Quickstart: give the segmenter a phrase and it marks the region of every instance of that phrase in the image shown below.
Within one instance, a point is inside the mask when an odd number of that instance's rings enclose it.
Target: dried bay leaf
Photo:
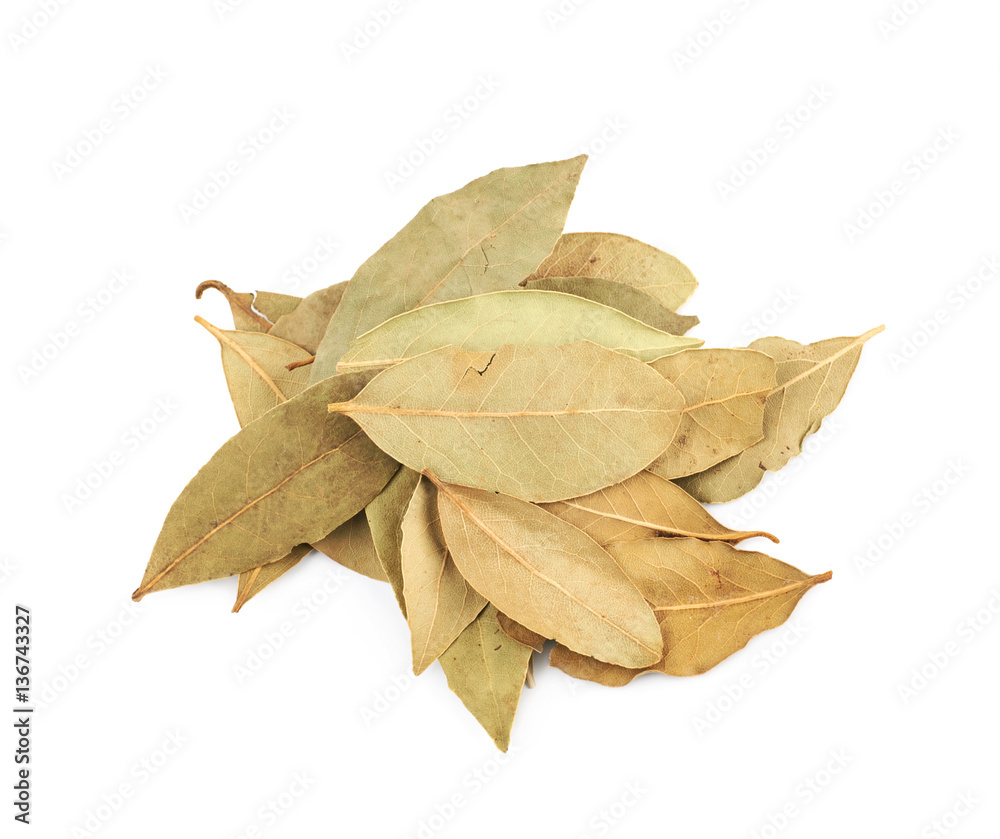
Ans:
[[[420,306],[512,287],[537,268],[559,238],[587,156],[583,155],[569,160],[499,169],[425,205],[409,223],[361,266],[352,278],[322,340],[311,373],[313,383],[333,374],[349,342],[391,317]]]
[[[271,328],[273,321],[271,317],[277,318],[282,314],[293,309],[298,305],[300,298],[271,292],[243,293],[236,292],[225,284],[218,281],[211,280],[201,283],[196,289],[195,297],[199,300],[206,289],[214,289],[223,294],[230,306],[234,321],[235,329],[239,331],[266,332]]]
[[[681,677],[704,673],[747,644],[755,635],[784,623],[807,590],[832,578],[830,572],[812,576],[762,553],[739,550],[723,542],[705,542],[693,539],[655,539],[620,544],[610,549],[619,565],[638,587],[652,607],[662,630],[665,655],[655,666],[639,669],[617,668],[557,645],[550,656],[551,664],[572,676],[611,686],[622,686],[643,672],[660,672]]]
[[[248,601],[295,566],[312,550],[312,546],[307,544],[296,546],[284,557],[275,561],[255,568],[249,571],[240,573],[238,582],[236,602],[232,609],[234,613],[239,612]]]
[[[525,281],[529,288],[535,280],[559,277],[590,277],[610,280],[634,287],[652,296],[668,309],[676,310],[688,299],[697,287],[697,282],[687,267],[675,257],[631,237],[610,233],[568,233],[560,237],[551,253]]]
[[[362,510],[327,536],[312,543],[312,547],[345,567],[362,575],[381,582],[389,582],[378,557],[365,512]]]
[[[330,416],[326,409],[328,402],[354,394],[367,378],[364,374],[347,374],[321,382],[265,413],[224,444],[183,490],[168,513],[140,585],[132,597],[137,601],[150,592],[237,574],[285,557],[295,546],[322,538],[366,506],[382,489],[398,466],[380,451],[348,417]]]
[[[294,310],[276,319],[270,333],[300,346],[309,351],[310,355],[315,354],[331,319],[342,298],[348,284],[344,281],[314,292],[306,296]]]
[[[509,746],[510,735],[522,688],[526,681],[532,650],[505,635],[500,627],[495,606],[487,605],[476,619],[464,630],[439,659],[450,688],[483,727],[500,750],[506,752]]]
[[[265,291],[257,291],[253,301],[253,307],[267,318],[272,324],[276,324],[278,320],[294,311],[300,306],[304,299],[299,297],[285,294]]]
[[[775,384],[776,363],[769,355],[749,349],[695,349],[653,361],[650,366],[674,384],[684,396],[686,403],[678,431],[671,445],[649,468],[662,477],[671,479],[700,472],[747,449],[763,438],[765,403]]]
[[[233,331],[219,329],[199,316],[194,319],[213,335],[221,345],[223,367],[231,397],[240,425],[245,426],[288,398],[298,394],[308,386],[308,371],[303,368],[288,371],[286,364],[309,358],[309,353],[294,344],[266,333]]]
[[[619,542],[649,539],[659,536],[696,538],[703,540],[735,543],[760,535],[777,543],[777,537],[762,531],[737,531],[726,527],[713,518],[698,502],[675,484],[649,471],[644,471],[622,482],[583,497],[541,505],[544,509],[576,527],[603,547]]]
[[[784,467],[791,458],[801,453],[805,438],[819,429],[823,419],[839,404],[859,359],[864,343],[885,328],[880,326],[860,336],[829,339],[807,345],[777,337],[763,338],[753,342],[748,348],[769,354],[777,362],[776,385],[766,399],[764,416],[764,437],[760,442],[704,471],[678,480],[684,489],[703,503],[723,502],[735,499],[755,488],[761,481],[766,471],[776,471]]]
[[[548,277],[530,281],[530,289],[553,291],[576,295],[613,308],[661,331],[677,335],[683,335],[700,322],[697,316],[680,314],[667,308],[646,292],[613,280],[593,277]],[[524,280],[521,285],[526,286],[530,280]]]
[[[414,491],[402,523],[401,565],[406,616],[411,632],[414,674],[419,675],[443,653],[466,627],[477,617],[486,605],[486,600],[467,583],[452,561],[442,532],[435,488],[427,479],[421,478]]]
[[[349,414],[385,452],[415,471],[430,470],[443,481],[498,491],[530,501],[556,501],[592,492],[636,474],[667,448],[674,436],[684,402],[678,390],[650,367],[632,358],[585,341],[555,348],[505,346],[494,352],[470,352],[449,346],[400,363],[379,373],[355,399],[330,406],[331,411]]]
[[[403,616],[407,618],[401,555],[403,535],[402,524],[406,511],[420,478],[420,474],[404,466],[398,469],[381,493],[369,502],[365,511],[380,564],[392,588]]]
[[[498,612],[497,617],[502,629],[507,636],[525,645],[530,647],[537,652],[542,652],[546,640],[543,636],[528,629],[505,614]]]
[[[445,539],[455,565],[472,587],[501,611],[530,630],[600,660],[628,667],[646,667],[662,658],[663,650],[657,622],[641,594],[606,551],[577,529],[539,507],[510,496],[444,483],[430,476],[438,491],[438,506]]]
[[[552,347],[586,340],[647,362],[678,351],[701,346],[701,339],[681,337],[657,330],[617,310],[578,296],[552,291],[521,291],[500,291],[421,307],[391,318],[352,342],[337,366],[339,372],[389,366],[448,345],[471,351],[493,351],[506,344],[534,347]]]

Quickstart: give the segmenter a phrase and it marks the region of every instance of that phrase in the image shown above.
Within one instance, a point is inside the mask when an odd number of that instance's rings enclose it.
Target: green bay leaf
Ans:
[[[650,361],[678,351],[701,346],[701,339],[686,338],[659,331],[617,310],[578,296],[554,291],[523,290],[495,292],[421,307],[392,318],[354,341],[337,365],[338,372],[385,367],[448,345],[471,351],[493,351],[506,344],[534,347],[552,347],[586,340],[645,361]]]

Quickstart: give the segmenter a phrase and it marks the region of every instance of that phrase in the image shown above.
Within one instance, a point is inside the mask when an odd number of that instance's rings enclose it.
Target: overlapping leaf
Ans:
[[[534,271],[551,250],[560,234],[587,156],[567,160],[497,170],[452,193],[433,199],[395,236],[362,265],[351,280],[322,341],[310,374],[314,383],[336,372],[336,364],[351,341],[387,319],[419,306],[509,288]]]
[[[337,365],[338,371],[386,367],[448,345],[471,351],[494,351],[507,344],[531,347],[552,347],[586,340],[645,361],[651,361],[671,353],[700,346],[702,341],[661,332],[617,310],[578,296],[552,291],[525,290],[496,292],[422,307],[392,318],[354,341]]]
[[[277,337],[283,338],[304,348],[311,354],[315,354],[331,319],[339,304],[347,287],[347,282],[341,282],[312,293],[305,297],[294,310],[276,319],[269,333]]]
[[[669,445],[676,431],[684,399],[674,386],[644,363],[596,345],[584,342],[555,348],[505,346],[494,352],[475,353],[448,346],[385,369],[352,401],[331,405],[329,410],[350,415],[385,452],[415,471],[429,470],[445,481],[502,492],[532,501],[552,501],[579,496],[618,482],[642,470]]]

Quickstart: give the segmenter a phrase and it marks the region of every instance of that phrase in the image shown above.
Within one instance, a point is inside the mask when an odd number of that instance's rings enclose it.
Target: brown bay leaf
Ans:
[[[347,568],[362,575],[381,582],[389,582],[378,557],[365,512],[361,511],[325,537],[312,543],[313,548]]]
[[[486,605],[486,600],[468,584],[454,565],[445,542],[438,510],[436,490],[433,483],[422,477],[414,491],[402,523],[401,565],[406,616],[411,632],[414,674],[419,675],[443,653],[466,627],[477,617]]]
[[[269,333],[303,347],[311,356],[315,354],[331,319],[342,298],[348,283],[344,281],[314,292],[306,296],[294,310],[276,319]]]
[[[497,617],[503,632],[509,637],[525,645],[530,647],[537,652],[542,652],[547,639],[537,633],[533,632],[503,613],[498,612]]]
[[[615,309],[658,330],[676,335],[683,335],[700,322],[697,316],[680,314],[664,306],[651,295],[637,288],[613,280],[594,277],[546,277],[530,281],[530,290],[546,290],[576,295]],[[526,286],[530,280],[524,280],[521,285]]]
[[[679,479],[678,483],[688,492],[703,503],[725,502],[739,497],[758,486],[766,471],[776,471],[784,467],[790,459],[801,453],[805,438],[819,429],[823,419],[838,406],[859,360],[864,343],[885,328],[880,326],[860,336],[829,339],[807,345],[777,337],[763,338],[752,343],[748,348],[769,354],[777,362],[776,385],[767,397],[764,415],[764,437],[760,442],[704,471]]]
[[[331,411],[349,414],[385,452],[415,471],[431,470],[440,480],[497,491],[541,503],[579,496],[619,482],[640,471],[668,447],[675,434],[684,401],[679,391],[650,367],[633,358],[587,342],[551,348],[504,346],[495,352],[472,352],[446,347],[400,363],[379,373],[355,399],[330,406]]]
[[[508,637],[503,633],[497,620],[496,608],[488,604],[457,638],[439,659],[450,688],[483,727],[501,751],[506,752],[510,742],[510,735],[522,688],[526,681],[532,650]]]
[[[551,250],[560,234],[587,156],[583,155],[569,160],[500,169],[475,180],[455,192],[433,199],[398,233],[362,265],[351,280],[322,340],[311,373],[312,383],[330,375],[351,341],[389,318],[419,306],[509,288],[534,271]]]
[[[610,233],[567,233],[560,237],[551,253],[525,281],[528,288],[536,280],[558,277],[593,277],[611,280],[631,286],[651,295],[667,308],[674,311],[688,299],[697,287],[697,282],[687,267],[675,257],[631,237]]]
[[[300,306],[304,299],[299,297],[280,293],[259,290],[254,294],[253,307],[273,324],[283,317],[290,314]]]
[[[250,292],[244,293],[236,292],[225,284],[218,281],[210,280],[202,283],[196,288],[195,299],[200,299],[206,289],[218,290],[226,299],[230,306],[236,331],[268,332],[272,325],[273,320],[286,312],[291,311],[298,305],[300,298],[271,292]]]
[[[398,466],[380,451],[348,417],[330,416],[325,407],[330,401],[350,397],[368,378],[361,373],[334,377],[308,389],[264,414],[227,441],[190,481],[169,511],[140,585],[132,597],[137,601],[150,592],[237,574],[285,557],[295,546],[322,538],[365,507],[381,490]]]
[[[403,616],[407,617],[402,566],[402,544],[403,536],[402,525],[406,511],[420,479],[420,474],[404,466],[398,469],[386,486],[364,509],[380,564],[392,588]]]
[[[674,384],[682,393],[686,402],[678,431],[671,445],[648,469],[662,477],[672,479],[700,472],[747,449],[762,439],[766,399],[775,387],[775,362],[768,354],[748,349],[695,349],[651,361],[650,366]]]
[[[642,596],[608,553],[579,530],[537,506],[506,495],[444,483],[429,475],[437,488],[439,513],[446,543],[457,568],[472,587],[504,613],[537,634],[554,639],[579,652],[622,666],[641,667],[655,663],[664,653],[657,622]]]
[[[777,537],[762,531],[737,531],[726,527],[713,518],[700,503],[675,484],[649,471],[644,471],[622,482],[583,497],[541,505],[544,509],[576,527],[603,547],[619,542],[649,539],[659,536],[696,538],[703,540],[737,543],[748,538],[762,536],[777,543]]]
[[[660,661],[651,667],[632,669],[612,666],[557,644],[550,657],[551,664],[572,676],[611,686],[622,686],[644,672],[659,672],[677,676],[702,674],[745,646],[755,635],[784,623],[807,590],[832,578],[830,572],[812,576],[762,553],[739,550],[724,542],[708,542],[692,539],[657,539],[617,544],[609,550],[652,607],[661,628],[665,654]]]

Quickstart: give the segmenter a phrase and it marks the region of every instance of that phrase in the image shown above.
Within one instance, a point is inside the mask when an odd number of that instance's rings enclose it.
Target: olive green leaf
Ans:
[[[345,567],[362,575],[381,582],[389,582],[378,558],[365,511],[361,511],[325,537],[311,544],[314,548]]]
[[[609,279],[580,277],[550,277],[530,281],[530,286],[530,290],[545,290],[571,294],[609,306],[661,331],[676,335],[683,335],[700,322],[697,316],[679,314],[665,307],[649,294],[631,286]],[[525,279],[520,285],[525,286],[529,281]]]
[[[311,354],[315,354],[331,319],[342,298],[347,285],[345,281],[314,292],[305,297],[295,309],[275,320],[270,334],[283,338],[304,348]]]
[[[651,604],[662,631],[665,656],[652,667],[637,669],[613,667],[558,645],[551,651],[550,664],[574,676],[610,686],[623,686],[642,673],[655,671],[677,676],[702,674],[745,646],[755,635],[784,623],[807,590],[832,578],[832,572],[812,576],[764,554],[739,550],[723,542],[706,542],[694,539],[655,539],[620,544],[610,548],[616,560]]]
[[[506,752],[509,746],[511,731],[522,687],[525,683],[532,650],[503,634],[497,621],[495,606],[487,605],[476,619],[469,624],[439,659],[448,681],[448,685],[487,732],[501,751]]]
[[[599,544],[605,547],[617,542],[643,540],[660,536],[693,538],[734,543],[760,535],[777,543],[778,538],[762,531],[737,531],[726,527],[713,518],[698,502],[675,484],[648,471],[644,471],[619,483],[583,497],[541,505],[546,510],[581,530]]]
[[[435,487],[428,480],[421,478],[414,491],[402,523],[402,571],[406,616],[411,632],[414,674],[419,675],[443,653],[466,627],[477,617],[486,605],[486,601],[463,578],[450,557],[441,527]]]
[[[405,514],[420,477],[419,473],[404,467],[398,469],[381,493],[368,504],[365,511],[379,561],[392,588],[403,616],[407,618],[407,608],[405,599],[401,552],[403,536],[402,525]]]
[[[251,422],[290,397],[298,394],[308,386],[308,370],[301,368],[289,371],[285,365],[309,358],[309,353],[299,346],[266,333],[221,330],[199,316],[194,319],[213,335],[221,345],[223,367],[232,401],[241,427]]]
[[[552,347],[586,340],[647,362],[684,349],[702,346],[700,339],[682,337],[659,331],[614,309],[578,296],[551,291],[501,291],[421,307],[389,319],[353,342],[337,365],[339,373],[357,369],[382,368],[448,345],[471,351],[493,351],[506,344],[534,347]]]
[[[403,229],[363,264],[352,278],[322,340],[311,374],[313,382],[332,375],[349,342],[391,317],[419,306],[513,287],[539,265],[558,239],[587,156],[567,160],[496,170],[456,191],[429,201]]]
[[[398,466],[380,451],[347,416],[330,416],[326,409],[330,401],[349,397],[366,378],[363,374],[347,374],[321,382],[265,413],[225,443],[185,488],[168,513],[139,588],[132,595],[137,601],[150,592],[237,574],[285,557],[293,547],[324,537],[367,505],[381,490]]]
[[[471,352],[447,346],[381,371],[355,399],[330,406],[330,410],[351,415],[383,450],[412,470],[431,470],[442,480],[506,493],[530,501],[555,501],[590,493],[636,474],[667,448],[674,436],[684,402],[679,390],[650,367],[633,358],[587,342],[551,348],[504,346],[495,352]]]
[[[583,654],[626,667],[647,667],[662,658],[663,650],[657,622],[641,594],[620,569],[612,556],[579,530],[537,506],[510,496],[444,483],[428,474],[437,487],[440,518],[445,540],[456,567],[471,586],[506,615],[541,636],[554,639]]]
[[[569,233],[560,237],[551,253],[527,279],[528,288],[536,280],[555,277],[589,277],[611,280],[645,291],[670,310],[675,310],[687,300],[697,287],[697,282],[687,267],[674,257],[631,237],[610,233]]]
[[[747,449],[763,438],[765,402],[775,385],[775,362],[768,354],[748,349],[695,349],[651,362],[653,368],[676,386],[684,396],[686,403],[678,431],[671,445],[649,468],[662,477],[670,479],[700,472]]]
[[[296,546],[286,556],[280,559],[255,568],[249,571],[240,573],[238,582],[236,602],[232,609],[234,613],[239,612],[248,601],[296,565],[312,550],[312,546],[307,544]]]
[[[702,472],[680,479],[679,484],[702,503],[723,502],[737,498],[758,486],[766,471],[775,471],[784,467],[790,459],[801,453],[805,438],[820,428],[823,419],[838,406],[860,357],[864,342],[885,329],[880,326],[860,336],[829,339],[807,345],[777,337],[761,338],[748,347],[768,354],[777,362],[776,385],[767,397],[764,414],[764,437],[760,442]]]
[[[508,616],[498,612],[497,617],[502,629],[507,636],[525,645],[530,647],[537,652],[542,652],[546,638],[528,629]]]

